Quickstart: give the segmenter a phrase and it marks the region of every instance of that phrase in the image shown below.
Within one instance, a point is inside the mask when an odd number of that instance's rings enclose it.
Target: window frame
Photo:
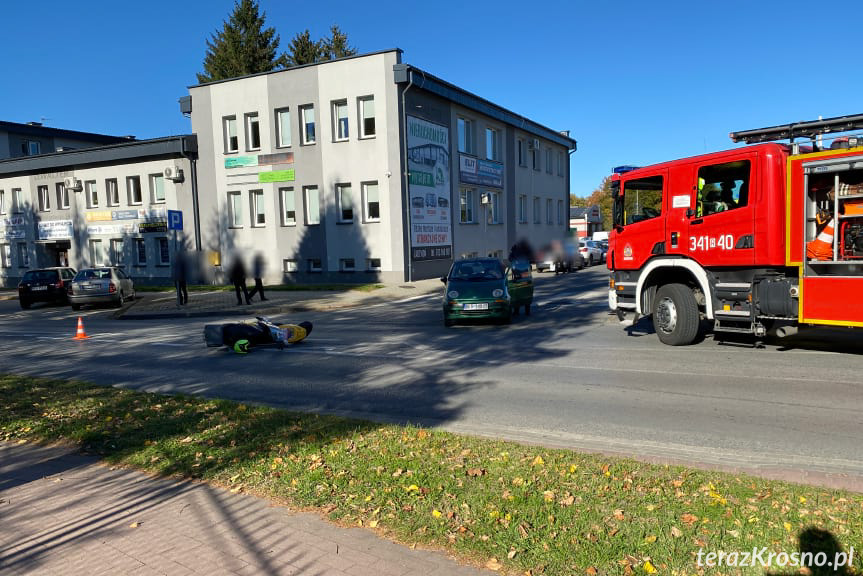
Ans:
[[[23,213],[24,208],[23,205],[23,192],[21,188],[11,188],[11,194],[12,206],[11,206],[13,214],[18,214]]]
[[[486,126],[486,160],[500,161],[500,132],[496,127]]]
[[[518,213],[519,223],[528,223],[528,209],[527,194],[520,194],[518,197]]]
[[[300,141],[301,146],[306,146],[315,145],[317,141],[316,136],[316,126],[315,109],[314,104],[307,104],[298,107],[299,113],[300,130],[301,142]],[[311,123],[307,122],[307,112],[311,112]],[[309,138],[309,133],[311,133],[311,138]],[[312,129],[309,131],[309,126]]]
[[[541,224],[541,198],[538,196],[534,196],[533,201],[533,210],[534,214],[533,223],[536,224]]]
[[[84,182],[84,186],[86,202],[86,207],[91,209],[100,207],[98,196],[97,181],[95,180],[88,180]]]
[[[488,205],[489,209],[488,220],[488,224],[501,224],[501,193],[497,191],[488,191],[489,203]]]
[[[252,228],[259,228],[266,227],[266,209],[264,191],[263,189],[254,189],[249,191],[250,211],[250,223]]]
[[[274,110],[277,143],[276,148],[289,148],[292,146],[291,127],[291,115],[289,106]],[[285,120],[282,119],[284,115]]]
[[[125,238],[113,238],[109,240],[109,256],[111,264],[117,266],[123,266],[125,263]],[[117,246],[119,246],[119,250],[117,250]]]
[[[527,157],[526,153],[527,149],[527,141],[523,138],[518,138],[517,141],[517,162],[520,167],[527,167]]]
[[[353,198],[352,193],[352,187],[350,183],[338,183],[335,185],[336,193],[336,205],[338,217],[338,222],[342,224],[348,224],[354,222],[355,215]],[[344,206],[347,202],[348,206]]]
[[[157,255],[157,260],[156,265],[161,267],[170,266],[171,262],[170,251],[170,246],[168,237],[164,236],[159,236],[154,239]]]
[[[361,189],[363,205],[363,222],[368,223],[377,222],[381,222],[381,208],[380,187],[378,181],[367,181],[365,182],[361,182]],[[373,185],[377,199],[373,202],[369,200],[369,190]],[[377,204],[377,217],[371,215],[371,204]]]
[[[105,186],[106,206],[120,206],[118,182],[116,178],[105,178]]]
[[[30,255],[27,249],[27,242],[18,242],[17,245],[18,267],[21,268],[30,268]]]
[[[551,147],[546,147],[546,173],[553,174],[553,156]]]
[[[323,271],[322,259],[318,258],[309,258],[306,260],[307,264],[307,269],[308,273],[322,273]]]
[[[381,258],[370,257],[366,259],[366,271],[382,271],[382,262]],[[377,261],[377,265],[373,265],[375,261]]]
[[[90,238],[88,241],[88,254],[90,261],[90,265],[93,267],[103,266],[105,263],[104,252],[101,238]]]
[[[150,174],[148,179],[150,188],[151,202],[153,204],[162,204],[166,203],[165,179],[163,174]],[[162,198],[160,199],[156,196],[159,188],[157,183],[161,182],[161,190]]]
[[[376,126],[376,115],[374,103],[375,101],[374,94],[357,97],[359,134],[359,139],[368,139],[375,138],[377,133]],[[367,104],[371,103],[371,116],[367,117],[366,115]]]
[[[259,114],[256,112],[252,112],[244,114],[244,124],[246,151],[257,151],[261,149],[261,135]]]
[[[147,265],[147,257],[146,242],[145,238],[134,238],[134,265],[139,267]]]
[[[224,154],[235,154],[239,152],[239,142],[236,125],[237,121],[236,114],[222,117],[223,131],[223,136]],[[230,135],[232,131],[234,135]]]
[[[331,101],[333,142],[344,142],[349,140],[350,136],[348,103],[348,99],[340,99]],[[339,116],[342,111],[344,116]]]
[[[472,224],[476,223],[476,201],[477,197],[475,188],[464,187],[459,190],[459,220],[460,224]]]
[[[126,176],[127,197],[128,205],[133,206],[143,205],[143,194],[139,175]],[[137,200],[134,198],[137,192]]]
[[[321,224],[322,220],[320,196],[320,188],[316,185],[303,186],[303,194],[305,218],[305,222],[306,226],[317,226]],[[312,221],[311,214],[310,194],[313,192],[317,195],[316,199],[317,209],[316,219]]]
[[[5,242],[0,244],[0,267],[8,269],[12,267],[12,260],[11,243]]]
[[[546,198],[546,224],[550,225],[554,224],[553,204],[553,200],[550,198]]]
[[[229,225],[229,229],[238,229],[243,228],[242,199],[242,196],[240,191],[235,190],[227,192],[227,206]]]
[[[56,182],[55,187],[57,198],[57,205],[58,209],[70,209],[70,203],[69,190],[65,186],[64,182]]]
[[[298,270],[298,264],[296,258],[288,258],[283,260],[283,273],[296,273]]]
[[[5,191],[1,189],[0,190],[0,215],[4,215],[7,213],[6,204],[6,198]]]
[[[50,201],[50,196],[49,189],[47,184],[43,185],[38,185],[37,187],[38,207],[40,212],[51,212]]]
[[[339,271],[343,273],[351,273],[356,272],[356,263],[355,258],[352,257],[348,258],[339,258]]]
[[[458,138],[458,152],[472,155],[474,154],[473,135],[473,119],[460,116],[457,118]]]
[[[297,226],[296,209],[296,197],[294,187],[279,187],[280,208],[281,226]],[[288,218],[288,214],[286,198],[290,197],[291,203],[291,211],[293,215],[290,221]]]

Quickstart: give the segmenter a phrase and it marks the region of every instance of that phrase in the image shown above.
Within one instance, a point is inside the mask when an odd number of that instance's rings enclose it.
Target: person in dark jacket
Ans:
[[[188,303],[187,279],[188,271],[188,265],[184,251],[180,250],[176,253],[173,265],[173,277],[177,293],[177,299],[178,305],[184,305]]]
[[[234,286],[237,299],[237,305],[242,305],[243,301],[241,297],[241,292],[246,304],[251,304],[249,294],[246,285],[246,271],[241,257],[237,256],[234,261],[230,270],[229,277]]]
[[[262,254],[258,253],[255,257],[253,263],[253,271],[255,286],[249,293],[248,298],[251,299],[255,294],[259,294],[262,302],[268,300],[264,295],[262,280],[265,266],[265,262]]]

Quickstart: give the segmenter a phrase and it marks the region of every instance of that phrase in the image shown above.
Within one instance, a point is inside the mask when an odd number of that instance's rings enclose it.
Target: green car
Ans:
[[[444,324],[449,327],[459,320],[478,319],[490,319],[505,323],[510,322],[512,315],[518,314],[519,308],[524,307],[525,313],[529,315],[533,297],[533,284],[529,263],[525,261],[516,261],[513,266],[507,267],[497,258],[475,258],[455,261],[447,275],[440,279],[446,286],[443,303]]]

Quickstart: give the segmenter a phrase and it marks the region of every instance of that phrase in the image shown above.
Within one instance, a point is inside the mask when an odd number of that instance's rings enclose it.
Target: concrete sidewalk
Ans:
[[[418,296],[443,293],[444,286],[439,279],[428,279],[410,283],[390,284],[369,291],[355,290],[265,290],[266,301],[261,301],[257,294],[250,305],[237,305],[235,292],[223,290],[203,291],[190,291],[187,305],[178,306],[175,291],[155,292],[138,292],[137,298],[115,314],[116,318],[131,319],[150,319],[184,317],[200,317],[233,315],[244,316],[284,314],[314,310],[330,310],[382,303],[389,303]]]
[[[297,575],[320,576],[476,576],[493,573],[457,564],[443,553],[414,549],[387,541],[362,528],[340,528],[313,514],[299,513],[259,498],[231,492],[200,483],[178,482],[129,470],[108,468],[95,459],[58,448],[0,442],[0,573],[7,575],[95,576],[99,574],[141,576],[159,575],[256,576]]]

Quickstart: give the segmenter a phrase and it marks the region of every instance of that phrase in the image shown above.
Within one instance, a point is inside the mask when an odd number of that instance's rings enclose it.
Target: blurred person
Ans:
[[[188,302],[187,279],[188,273],[188,265],[184,251],[178,250],[174,258],[172,274],[176,289],[178,306],[186,305]]]
[[[255,285],[253,289],[248,293],[247,300],[250,300],[256,294],[260,294],[260,300],[263,301],[269,300],[265,296],[262,282],[262,278],[266,264],[263,256],[260,252],[256,254],[253,263],[253,274]]]
[[[247,305],[251,304],[246,282],[246,270],[241,256],[237,255],[234,260],[230,270],[229,279],[233,284],[235,289],[237,300],[237,305],[242,305],[243,301],[241,297],[241,292]]]

